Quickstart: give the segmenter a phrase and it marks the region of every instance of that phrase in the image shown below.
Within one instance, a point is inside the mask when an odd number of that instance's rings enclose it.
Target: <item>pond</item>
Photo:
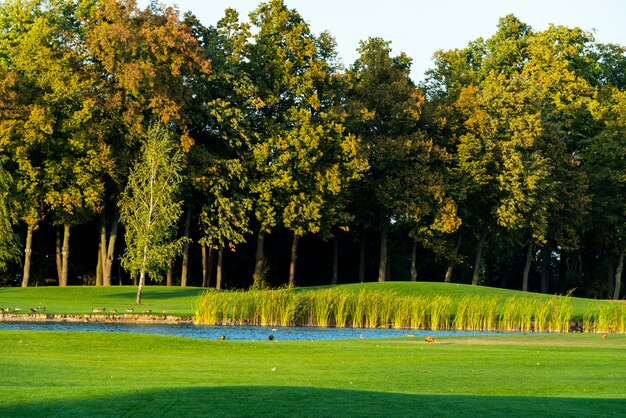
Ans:
[[[416,337],[435,336],[478,336],[509,335],[512,333],[494,332],[410,330],[384,329],[336,328],[299,327],[224,326],[198,326],[191,324],[140,324],[118,323],[84,323],[62,322],[0,322],[0,330],[72,331],[85,332],[114,332],[165,335],[205,339],[219,339],[223,334],[226,340],[241,340],[254,341],[267,340],[272,336],[274,340],[303,340],[307,341],[370,338],[384,338],[403,337],[409,334]]]

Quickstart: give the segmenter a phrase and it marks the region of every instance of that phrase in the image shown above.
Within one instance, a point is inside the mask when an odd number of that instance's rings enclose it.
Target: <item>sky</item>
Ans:
[[[340,60],[348,67],[358,58],[357,50],[360,41],[372,37],[379,37],[391,42],[393,56],[403,52],[413,59],[411,76],[416,83],[423,80],[425,71],[433,66],[432,56],[435,51],[463,48],[471,41],[480,37],[488,38],[495,32],[499,18],[511,13],[536,30],[545,30],[551,24],[578,27],[595,35],[596,41],[606,43],[615,43],[626,46],[626,0],[432,0],[428,1],[416,0],[284,0],[288,7],[297,10],[316,35],[327,29],[336,39]],[[181,13],[192,11],[205,26],[215,25],[227,7],[235,8],[240,14],[240,19],[248,21],[248,13],[256,8],[262,0],[160,0],[167,5],[177,5]],[[145,6],[149,0],[139,0],[139,6]]]

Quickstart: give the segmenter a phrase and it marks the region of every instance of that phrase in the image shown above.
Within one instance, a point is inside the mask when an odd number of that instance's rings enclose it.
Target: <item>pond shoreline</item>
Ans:
[[[144,324],[148,323],[157,324],[192,324],[194,320],[190,317],[182,317],[167,315],[137,314],[96,314],[92,315],[74,314],[50,314],[40,313],[26,314],[2,313],[0,316],[0,322],[92,322],[115,323],[131,323]]]
[[[78,314],[54,314],[36,313],[26,314],[2,313],[0,316],[0,322],[56,322],[87,323],[91,322],[100,323],[152,324],[193,324],[193,317],[181,317],[169,315],[135,314],[94,314],[90,315]],[[567,332],[572,333],[583,333],[582,321],[571,321],[570,326]],[[233,324],[213,324],[224,326]],[[534,332],[534,326],[532,328],[530,332]]]

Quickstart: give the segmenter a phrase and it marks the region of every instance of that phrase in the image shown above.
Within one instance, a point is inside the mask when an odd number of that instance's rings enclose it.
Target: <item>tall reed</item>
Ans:
[[[444,330],[450,328],[453,304],[451,296],[443,295],[437,295],[431,299],[429,304],[430,312],[429,328],[433,330]]]
[[[351,297],[352,294],[345,289],[341,289],[336,296],[335,311],[335,326],[342,328],[348,327],[352,325],[352,312],[354,312],[354,308],[355,298]]]
[[[511,297],[504,299],[497,297],[464,296],[454,299],[448,295],[399,296],[392,291],[362,289],[358,292],[352,292],[344,288],[309,290],[284,288],[280,289],[241,291],[206,291],[196,301],[194,311],[195,323],[211,324],[285,326],[303,326],[367,327],[372,328],[383,327],[442,330],[452,328],[459,330],[488,330],[568,332],[573,311],[570,293],[563,297],[554,296],[547,300],[539,300],[523,297]],[[599,302],[586,310],[583,317],[583,330],[589,332],[626,332],[626,302]]]

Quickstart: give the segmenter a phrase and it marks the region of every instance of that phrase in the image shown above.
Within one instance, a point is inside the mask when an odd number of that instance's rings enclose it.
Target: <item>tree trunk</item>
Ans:
[[[147,245],[144,245],[143,251],[143,255],[142,266],[140,272],[138,287],[136,298],[136,304],[141,304],[141,300],[142,292],[145,281],[145,268],[147,261],[147,252],[148,250]]]
[[[360,241],[359,248],[359,282],[364,284],[365,280],[365,260],[366,240],[365,229],[363,228]]]
[[[105,211],[103,210],[101,214],[100,233],[100,241],[98,249],[98,261],[96,278],[96,286],[100,286],[104,285],[104,273],[106,256],[107,244],[106,224],[106,220]]]
[[[173,282],[172,275],[173,263],[173,259],[170,258],[168,261],[167,266],[166,285],[167,286],[172,286]]]
[[[472,280],[472,285],[479,285],[480,274],[479,273],[483,247],[487,237],[488,229],[486,226],[481,234],[481,235],[479,240],[475,258],[473,273]]]
[[[551,256],[551,250],[547,243],[542,249],[542,257],[541,280],[541,293],[547,294],[549,290],[549,279],[548,272],[550,265],[549,261]]]
[[[417,243],[414,239],[412,245],[410,273],[411,277],[410,276],[411,281],[416,282],[417,280],[417,272],[416,265],[417,259],[416,261],[417,255]]]
[[[379,262],[379,269],[378,282],[385,282],[386,278],[387,266],[387,249],[388,233],[388,229],[387,225],[383,225],[381,233],[380,253]]]
[[[295,283],[295,273],[297,253],[297,248],[299,239],[298,235],[294,233],[291,250],[291,255],[289,273],[289,287],[294,287]]]
[[[333,264],[332,281],[332,285],[336,285],[338,282],[338,237],[335,236],[333,239]]]
[[[70,225],[65,223],[64,228],[64,232],[62,254],[62,266],[61,279],[59,283],[60,286],[67,286],[68,282],[69,255],[70,230]]]
[[[60,286],[61,285],[62,279],[63,262],[62,259],[62,242],[61,231],[60,227],[56,227],[55,253],[57,274],[57,278]]]
[[[141,270],[138,284],[138,288],[136,296],[136,303],[137,305],[141,304],[141,302],[142,292],[145,280],[145,272]]]
[[[188,239],[190,234],[191,212],[191,208],[188,208],[186,213],[184,231],[184,236],[186,240],[183,247],[182,261],[181,282],[181,287],[186,287],[187,285],[188,266],[189,252],[189,243]]]
[[[216,289],[219,289],[218,290],[222,288],[222,272],[223,254],[224,246],[220,244],[219,246],[218,253],[217,267],[216,276]]]
[[[617,266],[615,276],[615,283],[613,297],[614,300],[618,300],[620,296],[621,286],[621,281],[624,263],[624,256],[626,252],[626,242],[623,242],[620,247],[620,252]]]
[[[255,283],[262,279],[264,264],[265,261],[264,256],[264,245],[265,231],[260,230],[258,234],[257,241],[257,245],[255,259],[255,271],[254,269],[253,279]]]
[[[26,239],[25,252],[24,265],[23,272],[22,287],[27,287],[29,282],[30,271],[30,267],[32,251],[32,240],[34,227],[29,224],[28,226]]]
[[[206,245],[203,243],[200,244],[201,248],[201,252],[202,270],[202,287],[204,288],[208,287],[207,284],[207,258]]]
[[[450,282],[452,277],[453,271],[455,265],[455,261],[458,256],[458,254],[460,247],[462,239],[462,235],[463,234],[459,233],[457,238],[457,242],[455,247],[454,258],[455,260],[448,261],[448,264],[444,280],[445,284]]]
[[[102,242],[99,242],[98,249],[97,261],[96,274],[96,279],[95,286],[102,286],[103,264],[102,260],[103,260],[101,248],[102,248]]]
[[[208,260],[207,265],[208,263],[207,286],[205,287],[210,287],[210,284],[212,280],[213,271],[213,267],[215,255],[215,250],[213,245],[211,244],[208,249]]]
[[[104,237],[104,241],[103,250],[107,249],[105,254],[104,252],[103,265],[103,286],[111,286],[112,273],[112,269],[114,257],[115,244],[117,236],[118,222],[119,215],[117,211],[116,211],[111,225],[111,229],[107,246],[106,241],[106,236]],[[106,230],[104,223],[103,225],[104,230]],[[120,280],[121,282],[121,275]]]
[[[614,283],[615,273],[614,258],[613,251],[609,250],[608,254],[607,265],[607,299],[611,299],[613,295],[614,291]]]
[[[528,284],[529,274],[532,262],[533,256],[534,243],[531,237],[528,242],[528,247],[526,257],[525,265],[523,274],[522,289],[524,292],[528,291]]]

